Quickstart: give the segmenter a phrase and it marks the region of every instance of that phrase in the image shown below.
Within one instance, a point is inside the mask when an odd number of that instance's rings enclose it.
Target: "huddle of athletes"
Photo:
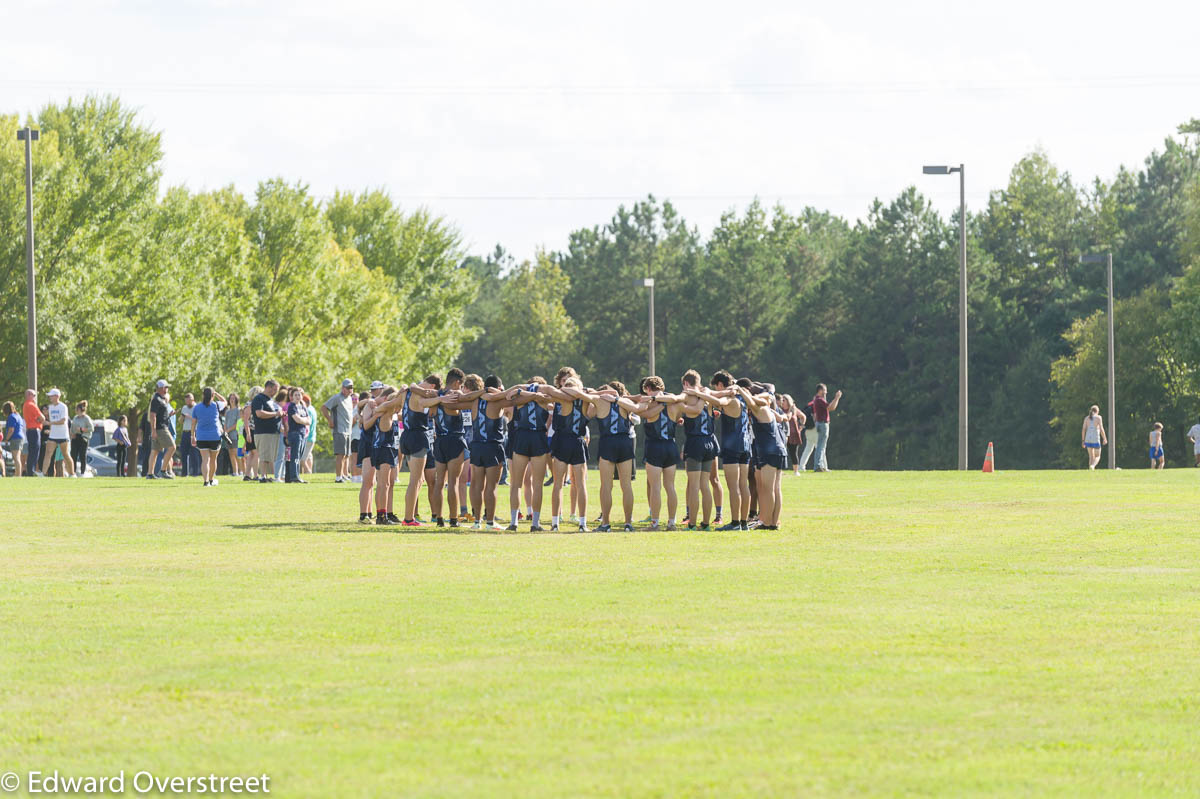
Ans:
[[[708,530],[721,522],[722,490],[718,476],[718,460],[724,473],[730,519],[720,530],[749,530],[752,493],[757,496],[759,529],[779,529],[782,473],[787,469],[787,417],[778,407],[774,386],[716,371],[706,388],[695,370],[684,373],[678,393],[668,393],[660,376],[644,377],[636,394],[631,394],[616,380],[595,389],[585,387],[574,368],[562,367],[551,384],[539,375],[507,390],[495,374],[484,378],[451,368],[444,383],[438,374],[399,388],[372,383],[371,396],[358,407],[362,434],[357,454],[362,472],[359,522],[366,524],[418,526],[417,509],[421,485],[427,484],[431,514],[437,526],[458,527],[467,501],[460,495],[464,465],[471,464],[470,501],[472,529],[517,530],[524,490],[531,531],[543,531],[542,482],[548,469],[552,476],[550,531],[570,523],[587,532],[587,421],[599,419],[600,532],[610,531],[614,481],[621,485],[625,531],[633,531],[634,415],[644,424],[650,530],[677,529],[676,471],[682,462],[686,475],[686,529]],[[497,488],[505,461],[509,461],[510,524],[506,527],[496,520]],[[407,458],[411,475],[404,498],[404,518],[393,513],[393,490],[401,458]],[[675,439],[675,427],[681,424],[685,435],[682,457]],[[568,514],[563,514],[563,488],[569,484]]]

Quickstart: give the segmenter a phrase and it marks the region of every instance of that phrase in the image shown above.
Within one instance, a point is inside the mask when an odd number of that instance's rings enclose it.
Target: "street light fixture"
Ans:
[[[960,177],[960,276],[959,299],[959,417],[958,446],[958,469],[963,471],[967,469],[968,453],[968,374],[967,370],[968,356],[967,333],[967,290],[965,200],[965,166],[961,164],[956,167],[944,165],[927,165],[923,167],[923,174],[932,175],[945,175],[957,172]]]
[[[651,277],[647,278],[639,279],[635,281],[635,287],[639,288],[644,287],[649,289],[649,325],[648,329],[649,335],[649,375],[656,375],[655,362],[655,337],[654,314],[654,292],[655,280]]]
[[[27,127],[17,131],[17,139],[25,142],[25,175],[27,238],[26,245],[27,291],[28,359],[28,387],[37,391],[37,350],[34,257],[33,205],[32,184],[32,142],[40,138],[39,130]]]
[[[1110,253],[1082,255],[1079,262],[1086,264],[1106,263],[1108,345],[1108,405],[1107,412],[1109,419],[1108,433],[1109,437],[1109,447],[1108,452],[1110,469],[1116,469],[1116,418],[1115,403],[1114,306],[1112,264],[1112,254]]]

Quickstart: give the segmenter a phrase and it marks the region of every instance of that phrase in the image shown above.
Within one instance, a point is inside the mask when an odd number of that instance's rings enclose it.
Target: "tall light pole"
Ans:
[[[958,442],[958,469],[963,471],[967,470],[968,454],[968,386],[967,302],[966,232],[965,215],[965,167],[962,163],[958,167],[942,166],[923,166],[923,174],[949,174],[957,172],[960,176],[960,248],[959,327],[959,419]]]
[[[27,236],[26,245],[27,291],[28,357],[28,387],[37,390],[37,354],[35,282],[34,263],[33,199],[32,190],[32,142],[39,139],[41,133],[37,130],[27,127],[17,131],[17,139],[25,142],[25,177]]]
[[[635,281],[635,287],[645,287],[649,289],[649,324],[648,328],[649,338],[649,375],[656,375],[655,360],[655,334],[654,311],[654,288],[655,282],[654,278],[644,278]]]
[[[1107,414],[1109,418],[1108,430],[1109,442],[1108,452],[1110,469],[1116,469],[1116,421],[1115,398],[1115,362],[1114,347],[1115,343],[1114,320],[1114,304],[1112,266],[1112,254],[1110,252],[1103,254],[1092,254],[1081,256],[1081,263],[1089,264],[1106,263],[1108,347],[1107,359],[1108,373],[1108,401]]]

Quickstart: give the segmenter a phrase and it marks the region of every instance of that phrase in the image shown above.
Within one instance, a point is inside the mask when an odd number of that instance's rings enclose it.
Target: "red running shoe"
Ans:
[[[410,526],[408,527],[417,526],[421,526],[421,523],[412,519],[408,519],[401,522],[402,526]]]

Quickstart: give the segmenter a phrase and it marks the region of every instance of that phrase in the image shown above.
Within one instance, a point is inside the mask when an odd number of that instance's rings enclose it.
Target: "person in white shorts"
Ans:
[[[1196,466],[1200,467],[1200,423],[1197,423],[1190,428],[1187,434],[1188,439],[1193,442]]]

